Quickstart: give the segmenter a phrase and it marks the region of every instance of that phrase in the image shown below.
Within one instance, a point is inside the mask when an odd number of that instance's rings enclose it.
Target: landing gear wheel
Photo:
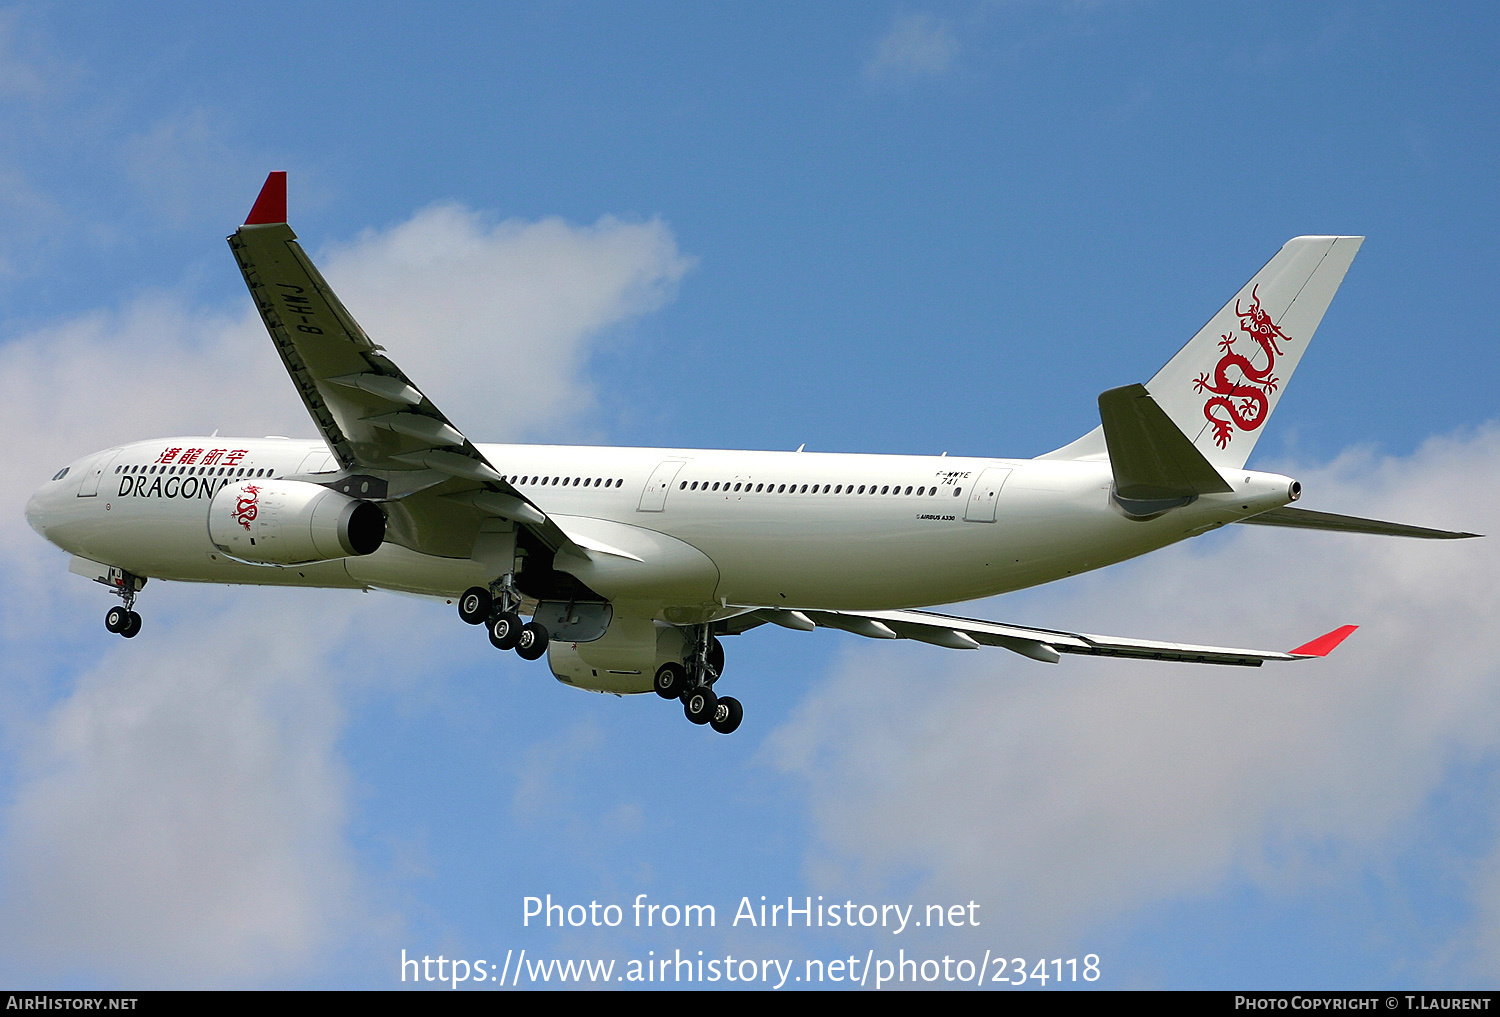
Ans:
[[[549,635],[544,625],[534,621],[522,627],[519,633],[518,641],[515,648],[518,655],[527,660],[537,660],[546,652],[549,641]]]
[[[732,697],[724,697],[718,699],[709,722],[710,726],[716,731],[722,734],[729,734],[735,731],[740,724],[743,714],[742,706],[738,700]]]
[[[699,725],[709,723],[713,716],[717,703],[717,698],[708,686],[701,686],[690,691],[684,698],[684,710],[688,720]]]
[[[687,685],[687,676],[686,671],[681,665],[674,662],[669,662],[664,664],[657,670],[654,681],[654,687],[657,694],[663,698],[671,700],[680,698]]]
[[[472,625],[484,624],[488,619],[492,607],[493,599],[489,591],[481,587],[470,587],[460,598],[458,604],[458,612],[461,619],[465,622]]]
[[[128,620],[124,628],[121,629],[120,634],[126,638],[133,638],[140,632],[142,625],[142,620],[140,615],[133,611],[128,611]]]
[[[523,625],[520,617],[513,612],[503,612],[488,625],[489,639],[496,648],[502,650],[510,650],[517,647],[522,635]]]
[[[108,631],[115,634],[122,634],[127,626],[132,612],[123,606],[114,606],[106,613],[105,626]]]

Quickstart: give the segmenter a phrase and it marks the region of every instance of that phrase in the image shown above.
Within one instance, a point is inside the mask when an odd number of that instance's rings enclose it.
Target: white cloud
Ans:
[[[347,846],[348,778],[337,748],[343,725],[339,630],[368,601],[346,594],[146,588],[141,605],[147,628],[136,641],[92,640],[110,598],[65,570],[65,558],[30,532],[21,516],[28,493],[68,459],[122,441],[174,433],[314,433],[264,332],[250,310],[224,317],[162,293],[13,339],[0,348],[0,382],[9,396],[7,440],[0,447],[0,561],[10,581],[0,589],[0,624],[8,670],[0,708],[15,778],[0,786],[0,955],[13,959],[12,978],[88,978],[163,985],[260,983],[314,965],[367,907]],[[584,372],[589,351],[611,328],[667,300],[686,264],[664,224],[606,220],[582,228],[554,220],[486,226],[477,214],[447,205],[337,248],[322,260],[327,275],[372,336],[476,439],[501,440],[568,419],[589,403]],[[359,626],[399,658],[424,641],[383,614]],[[60,671],[65,691],[48,693]]]
[[[478,214],[452,205],[428,209],[385,232],[370,232],[315,259],[368,334],[476,441],[501,441],[569,420],[591,405],[582,371],[592,347],[612,328],[668,300],[688,264],[663,222],[629,223],[607,217],[590,227],[555,220],[487,226]],[[188,307],[170,294],[142,297],[122,310],[90,314],[14,340],[0,347],[0,384],[11,397],[12,440],[0,452],[4,475],[20,481],[0,491],[0,544],[38,548],[21,515],[29,491],[71,458],[122,441],[161,435],[205,433],[314,435],[314,429],[248,300],[242,313],[229,317]],[[225,273],[236,272],[226,248]]]
[[[490,224],[478,214],[453,204],[426,209],[407,222],[386,231],[364,233],[356,244],[329,250],[324,271],[361,323],[433,400],[474,440],[501,440],[534,431],[541,424],[569,419],[592,403],[581,390],[578,375],[592,342],[616,323],[656,309],[672,296],[690,261],[679,253],[669,230],[658,220],[633,223],[606,216],[592,226],[576,227],[558,219]]]
[[[36,732],[6,823],[7,890],[1,939],[10,955],[52,978],[82,968],[102,969],[139,985],[220,985],[305,967],[356,908],[353,868],[343,843],[348,778],[335,750],[343,715],[320,653],[304,650],[339,638],[338,605],[291,596],[252,613],[232,611],[177,622],[150,642],[116,645],[77,680],[77,687]]]
[[[983,604],[973,613],[1030,620],[1093,631],[1232,645],[1290,646],[1346,621],[1363,624],[1330,659],[1251,670],[1066,658],[1053,669],[994,650],[945,657],[928,648],[859,647],[836,677],[772,740],[777,764],[804,780],[820,846],[811,853],[819,880],[876,887],[924,871],[928,892],[984,901],[1000,932],[1014,929],[1040,950],[1154,905],[1208,893],[1239,877],[1274,891],[1390,863],[1413,843],[1410,827],[1454,767],[1500,753],[1500,541],[1434,542],[1240,527],[1202,546],[1184,545],[1017,602]],[[1329,467],[1298,472],[1315,506],[1441,526],[1490,530],[1500,492],[1500,429],[1433,442],[1408,460],[1384,460],[1353,453]],[[1495,925],[1500,882],[1470,865],[1485,923]],[[1494,928],[1480,927],[1473,937],[1500,940]]]
[[[865,75],[872,80],[907,80],[925,76],[939,76],[955,67],[960,47],[950,23],[926,11],[897,14],[886,33],[877,43],[874,53],[865,66]]]

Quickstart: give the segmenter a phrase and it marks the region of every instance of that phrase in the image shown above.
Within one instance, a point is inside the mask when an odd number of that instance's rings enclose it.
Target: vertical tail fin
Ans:
[[[1292,239],[1145,385],[1151,397],[1210,463],[1219,468],[1238,468],[1245,463],[1364,238],[1358,237],[1306,236]],[[1042,458],[1072,459],[1100,455],[1104,450],[1103,433],[1096,431]]]
[[[1364,238],[1311,236],[1292,239],[1147,383],[1147,389],[1164,411],[1214,466],[1236,468],[1245,463]]]

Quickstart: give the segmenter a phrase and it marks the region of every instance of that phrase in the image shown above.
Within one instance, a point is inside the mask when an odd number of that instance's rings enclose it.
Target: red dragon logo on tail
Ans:
[[[1280,380],[1272,374],[1276,357],[1282,354],[1277,341],[1292,341],[1275,324],[1259,303],[1257,285],[1252,291],[1252,302],[1243,310],[1236,300],[1236,313],[1240,320],[1239,331],[1265,353],[1264,366],[1256,367],[1249,358],[1235,351],[1234,347],[1240,336],[1222,335],[1219,347],[1225,353],[1215,366],[1212,375],[1201,373],[1194,383],[1195,391],[1214,393],[1204,404],[1204,414],[1213,426],[1215,444],[1221,448],[1227,447],[1235,427],[1250,432],[1263,424],[1270,411],[1269,395],[1277,389]]]
[[[250,530],[250,523],[258,516],[258,498],[260,487],[253,485],[246,485],[244,489],[248,496],[242,496],[238,498],[233,514],[235,519],[246,529]]]

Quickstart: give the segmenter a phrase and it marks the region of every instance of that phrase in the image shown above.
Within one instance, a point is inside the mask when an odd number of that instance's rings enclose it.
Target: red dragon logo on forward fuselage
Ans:
[[[244,489],[249,497],[242,496],[237,499],[236,507],[233,511],[234,518],[246,529],[250,530],[250,523],[258,516],[258,498],[260,487],[253,485],[247,485]]]
[[[1195,391],[1215,393],[1204,403],[1204,416],[1213,424],[1215,444],[1221,448],[1227,447],[1235,427],[1243,431],[1251,431],[1261,426],[1270,412],[1269,396],[1277,389],[1280,380],[1270,373],[1281,351],[1277,340],[1290,342],[1291,338],[1280,330],[1259,303],[1257,285],[1252,291],[1252,303],[1244,310],[1236,299],[1236,313],[1240,319],[1239,331],[1264,351],[1266,363],[1258,368],[1245,356],[1233,350],[1239,336],[1222,335],[1219,347],[1225,353],[1215,366],[1212,376],[1201,373],[1194,383]],[[1232,369],[1238,377],[1230,376]]]

